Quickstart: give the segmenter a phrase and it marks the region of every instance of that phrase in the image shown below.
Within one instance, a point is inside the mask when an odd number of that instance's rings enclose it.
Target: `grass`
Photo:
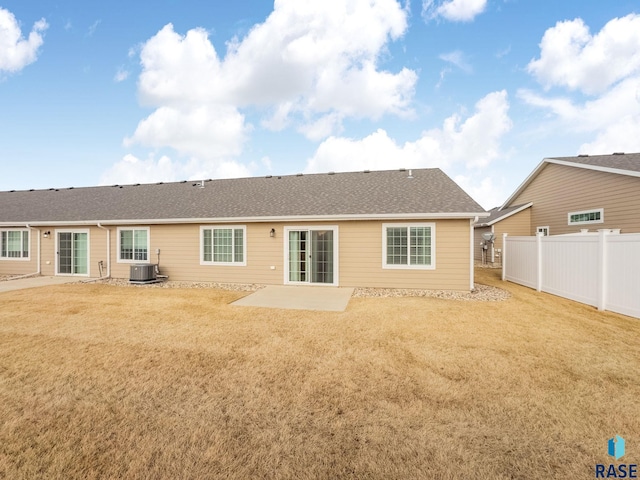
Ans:
[[[640,461],[640,321],[499,281],[495,270],[478,269],[476,281],[508,289],[513,296],[505,302],[465,302],[426,298],[353,299],[345,313],[257,309],[227,305],[244,293],[201,290],[121,288],[103,285],[65,285],[0,294],[0,478],[144,478],[456,479],[594,478],[595,463],[612,463],[606,452],[606,440],[617,433],[627,440],[627,463]]]

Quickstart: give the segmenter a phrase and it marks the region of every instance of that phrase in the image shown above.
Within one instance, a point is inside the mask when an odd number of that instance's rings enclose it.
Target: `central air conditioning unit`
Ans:
[[[152,283],[157,281],[156,272],[156,264],[132,264],[130,267],[130,277],[129,281],[132,283]]]

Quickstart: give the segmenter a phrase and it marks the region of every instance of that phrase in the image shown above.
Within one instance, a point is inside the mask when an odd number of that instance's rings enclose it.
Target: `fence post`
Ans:
[[[542,289],[542,277],[543,273],[542,268],[542,241],[543,233],[539,232],[536,235],[536,277],[537,275],[536,282],[536,289],[539,293]]]
[[[600,229],[598,232],[598,258],[599,262],[598,267],[598,300],[597,302],[598,310],[606,310],[607,294],[607,235],[610,231],[607,229]]]
[[[501,251],[502,259],[502,280],[504,281],[506,277],[506,261],[507,263],[506,256],[507,248],[506,246],[508,233],[503,233],[502,252]]]

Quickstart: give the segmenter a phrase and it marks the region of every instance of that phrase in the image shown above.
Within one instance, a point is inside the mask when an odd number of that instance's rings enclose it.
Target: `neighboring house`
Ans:
[[[161,272],[174,280],[271,284],[293,284],[469,290],[473,287],[473,222],[488,214],[440,169],[402,170],[281,176],[134,185],[0,192],[0,275],[40,274],[49,275],[107,276],[129,278],[131,264],[159,264]]]
[[[640,153],[629,154],[618,153],[609,155],[545,158],[507,200],[501,208],[531,203],[531,221],[528,235],[534,235],[538,232],[551,235],[578,233],[583,229],[594,231],[601,229],[621,229],[622,233],[640,232]]]
[[[502,249],[502,234],[533,236],[539,232],[545,235],[558,235],[576,233],[586,229],[593,232],[602,229],[620,229],[622,233],[640,233],[640,153],[628,154],[616,153],[609,155],[545,158],[507,200],[501,207],[490,211],[491,216],[476,223],[475,260],[481,261],[482,249],[480,245],[482,233],[495,232],[494,250],[488,257],[495,262],[497,249]]]
[[[476,262],[488,264],[500,264],[503,245],[503,234],[507,233],[511,235],[529,235],[531,216],[531,202],[523,205],[518,205],[501,209],[498,207],[489,210],[490,216],[478,221],[474,227],[474,249],[475,253],[474,258]],[[487,240],[484,236],[485,235],[494,237],[492,241]]]

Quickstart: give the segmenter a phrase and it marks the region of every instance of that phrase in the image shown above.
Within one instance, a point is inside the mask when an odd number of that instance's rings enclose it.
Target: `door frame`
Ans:
[[[90,229],[54,229],[55,241],[55,248],[54,252],[55,256],[55,276],[77,276],[90,277],[91,264],[90,245]],[[87,273],[85,274],[63,273],[59,273],[59,233],[87,233]]]
[[[339,286],[339,227],[336,225],[304,225],[300,226],[284,226],[284,239],[283,243],[284,251],[284,285],[291,285],[327,286],[332,287]],[[317,283],[309,281],[289,281],[289,231],[300,231],[322,231],[331,230],[333,233],[333,283]]]

